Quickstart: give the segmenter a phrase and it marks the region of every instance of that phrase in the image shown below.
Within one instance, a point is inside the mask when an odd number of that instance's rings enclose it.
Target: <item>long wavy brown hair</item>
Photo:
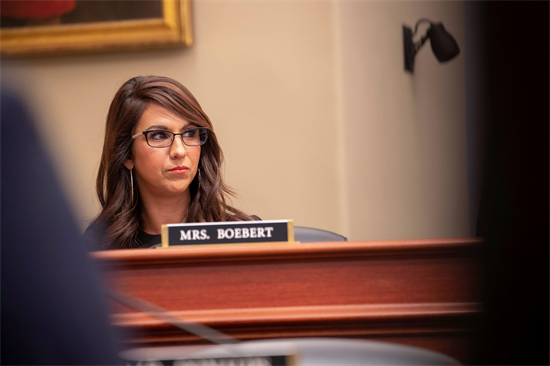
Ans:
[[[114,249],[138,247],[137,234],[143,227],[142,206],[140,202],[139,186],[132,191],[130,171],[125,167],[124,162],[132,157],[132,134],[144,111],[151,103],[155,103],[181,117],[186,121],[201,127],[206,127],[210,130],[206,143],[202,146],[198,172],[190,185],[190,193],[191,199],[186,219],[187,222],[207,222],[253,220],[250,216],[230,205],[228,196],[234,196],[233,191],[223,182],[222,173],[223,154],[218,143],[212,123],[190,91],[177,81],[166,77],[154,76],[139,76],[126,81],[117,92],[110,106],[107,118],[104,144],[96,184],[96,191],[102,207],[98,220],[108,227],[102,243],[102,249]]]

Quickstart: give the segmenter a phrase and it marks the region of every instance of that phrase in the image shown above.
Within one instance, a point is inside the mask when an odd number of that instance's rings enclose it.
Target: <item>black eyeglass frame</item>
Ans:
[[[180,135],[184,145],[191,147],[201,146],[205,144],[208,138],[209,128],[205,127],[192,127],[194,128],[189,128],[184,131],[180,133],[176,133],[166,130],[161,130],[157,129],[153,130],[146,130],[132,136],[132,140],[140,136],[145,136],[146,141],[148,145],[153,148],[165,148],[170,147],[173,143],[176,135]],[[152,132],[162,132],[172,134],[172,138],[169,144],[165,146],[153,146],[149,143],[148,138],[148,134]],[[201,131],[206,131],[206,137],[203,143],[199,143],[198,145],[190,145],[186,143],[183,137],[183,134],[187,133],[192,130],[196,130]]]

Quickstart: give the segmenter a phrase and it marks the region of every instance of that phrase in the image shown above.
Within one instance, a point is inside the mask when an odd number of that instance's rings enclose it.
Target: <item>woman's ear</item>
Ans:
[[[129,170],[132,170],[134,168],[134,164],[133,160],[129,159],[127,159],[124,163],[125,167]]]

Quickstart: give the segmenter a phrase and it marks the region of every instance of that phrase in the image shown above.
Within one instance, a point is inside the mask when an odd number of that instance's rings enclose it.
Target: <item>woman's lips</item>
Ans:
[[[170,172],[177,173],[184,173],[188,171],[189,169],[188,167],[184,166],[178,166],[169,170]]]

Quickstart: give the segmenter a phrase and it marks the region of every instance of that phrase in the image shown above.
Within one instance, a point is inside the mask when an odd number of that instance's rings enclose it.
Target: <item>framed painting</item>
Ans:
[[[190,0],[126,0],[108,1],[94,0],[1,0],[0,5],[0,50],[3,55],[30,55],[78,52],[187,46],[192,45],[192,34]]]

